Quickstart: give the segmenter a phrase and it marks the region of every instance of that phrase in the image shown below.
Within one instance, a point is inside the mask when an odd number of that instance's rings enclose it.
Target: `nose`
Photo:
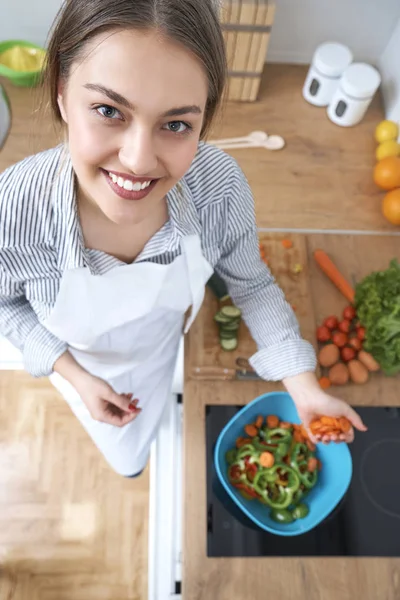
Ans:
[[[145,176],[152,173],[156,170],[158,164],[158,160],[153,138],[151,132],[143,128],[135,127],[134,131],[128,131],[125,136],[122,147],[120,148],[119,157],[122,164],[136,176]]]

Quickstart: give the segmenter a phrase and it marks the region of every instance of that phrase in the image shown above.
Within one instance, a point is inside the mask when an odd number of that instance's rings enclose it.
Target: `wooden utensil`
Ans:
[[[250,142],[224,143],[214,144],[218,147],[222,149],[230,149],[253,148],[264,148],[270,150],[278,150],[282,149],[286,145],[284,140],[281,136],[273,135],[268,137],[265,142],[256,142],[258,143]]]
[[[190,373],[190,377],[197,380],[227,380],[225,381],[234,380],[262,380],[255,372],[249,371],[245,371],[241,369],[233,369],[218,367],[212,367],[206,366],[204,367],[194,367]]]

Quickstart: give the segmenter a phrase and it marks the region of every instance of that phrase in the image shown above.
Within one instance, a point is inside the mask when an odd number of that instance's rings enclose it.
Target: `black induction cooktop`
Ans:
[[[278,536],[262,530],[246,517],[230,498],[218,480],[213,461],[214,447],[220,432],[226,424],[242,407],[214,405],[206,407],[207,496],[207,555],[211,557],[300,556],[378,556],[395,557],[400,556],[400,407],[356,407],[368,428],[367,433],[356,433],[355,441],[349,445],[353,462],[353,475],[351,484],[345,496],[328,517],[314,529],[299,536],[289,537]]]

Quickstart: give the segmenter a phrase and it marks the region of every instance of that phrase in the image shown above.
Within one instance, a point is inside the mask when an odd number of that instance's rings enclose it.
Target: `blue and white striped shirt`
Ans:
[[[276,381],[305,371],[316,370],[316,357],[312,345],[301,337],[296,317],[265,264],[260,260],[253,198],[245,176],[233,158],[213,146],[201,143],[195,159],[186,175],[168,194],[169,220],[148,242],[136,261],[152,261],[166,265],[180,254],[180,239],[187,234],[199,233],[205,257],[225,281],[233,301],[242,310],[244,319],[259,349],[251,362],[263,378]],[[0,176],[0,333],[22,352],[26,369],[35,377],[50,375],[55,362],[67,349],[67,344],[48,331],[43,324],[55,303],[63,273],[67,268],[88,267],[91,272],[100,275],[121,264],[120,260],[103,252],[85,248],[77,210],[74,172],[66,147],[57,147],[29,157],[4,171]]]

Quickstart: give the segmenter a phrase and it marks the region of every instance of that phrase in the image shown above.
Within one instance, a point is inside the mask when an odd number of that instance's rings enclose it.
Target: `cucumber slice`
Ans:
[[[224,324],[228,324],[232,322],[232,319],[222,314],[222,311],[220,311],[215,314],[214,319],[217,323]]]
[[[235,338],[225,339],[221,339],[220,342],[222,349],[226,351],[232,351],[236,349],[238,344],[238,341],[236,337]]]
[[[240,309],[234,306],[226,306],[222,307],[220,312],[226,317],[230,319],[235,319],[240,318],[242,313]]]
[[[240,322],[236,321],[232,321],[232,322],[225,323],[221,323],[220,328],[221,331],[232,332],[234,332],[238,330],[240,326]]]
[[[235,331],[231,331],[221,330],[219,334],[220,340],[225,339],[237,339],[237,332]]]

